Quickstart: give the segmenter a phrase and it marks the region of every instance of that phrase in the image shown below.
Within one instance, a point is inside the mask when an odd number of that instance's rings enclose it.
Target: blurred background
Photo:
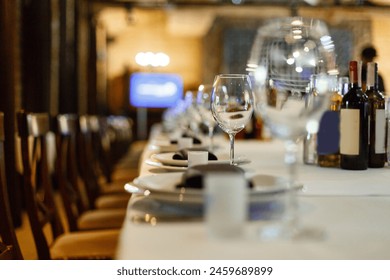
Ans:
[[[179,75],[182,81],[182,94],[189,90],[196,90],[201,83],[211,83],[216,73],[229,72],[243,73],[256,30],[268,18],[296,15],[323,19],[327,23],[336,46],[337,60],[341,75],[347,75],[348,60],[359,59],[362,48],[370,44],[376,48],[379,71],[384,78],[386,88],[390,88],[390,50],[387,46],[390,42],[390,1],[322,0],[293,1],[281,0],[268,1],[264,0],[68,0],[20,0],[12,1],[0,0],[1,6],[0,52],[1,58],[0,72],[2,110],[13,110],[21,108],[33,111],[49,111],[52,115],[70,112],[107,115],[114,114],[123,114],[134,118],[134,135],[144,138],[148,133],[137,133],[137,130],[147,130],[150,124],[159,120],[164,109],[153,106],[140,112],[130,99],[130,78],[135,73],[169,73]],[[137,127],[137,118],[143,118],[142,127]]]
[[[145,0],[143,6],[131,5],[103,7],[98,14],[99,27],[106,38],[107,43],[104,47],[104,58],[107,80],[107,105],[109,110],[115,113],[132,111],[128,104],[128,77],[135,72],[144,72],[179,73],[184,83],[184,91],[195,89],[202,83],[211,83],[215,74],[225,72],[245,73],[245,66],[256,30],[266,18],[294,15],[319,18],[326,21],[336,46],[337,60],[341,75],[348,75],[348,62],[352,59],[360,59],[360,51],[367,45],[374,45],[378,54],[375,59],[379,65],[380,72],[390,88],[390,77],[386,80],[386,73],[390,73],[390,65],[387,58],[390,57],[389,41],[390,7],[384,6],[388,1],[374,2],[359,4],[354,1],[319,1],[313,6],[305,2],[279,1],[244,1],[240,4],[228,4],[224,1],[178,1],[177,5],[161,3],[161,7],[157,8],[151,3],[149,8]],[[136,55],[142,52],[164,53],[170,58],[169,64],[163,67],[140,66],[135,59]]]

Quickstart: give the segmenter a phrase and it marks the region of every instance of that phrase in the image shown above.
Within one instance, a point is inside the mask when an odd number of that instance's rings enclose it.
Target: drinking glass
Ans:
[[[197,92],[188,90],[185,94],[184,99],[185,108],[183,113],[180,117],[181,126],[182,128],[183,134],[188,134],[192,136],[196,136],[199,132],[199,126],[201,122],[201,117],[199,112],[197,108],[196,98],[196,93]]]
[[[315,134],[318,130],[320,117],[328,107],[331,93],[328,89],[329,75],[337,75],[334,45],[325,23],[319,20],[299,17],[288,17],[279,19],[271,19],[259,28],[253,44],[247,68],[253,81],[253,88],[256,99],[255,111],[262,117],[265,123],[269,128],[274,137],[285,140],[285,162],[289,171],[288,181],[291,186],[296,183],[297,141],[308,132]],[[316,91],[305,91],[312,75],[316,75],[317,79]]]
[[[245,74],[218,74],[214,80],[211,98],[211,110],[214,118],[223,131],[229,135],[230,143],[230,164],[235,166],[234,153],[234,143],[235,135],[242,130],[252,117],[254,106],[253,108],[254,101],[251,82],[249,76]]]
[[[213,137],[214,135],[214,131],[217,124],[212,114],[211,109],[211,97],[212,89],[213,89],[212,85],[204,84],[203,84],[199,86],[198,90],[197,99],[198,109],[200,113],[202,121],[202,123],[208,128],[209,146],[210,151],[213,151],[214,147]]]

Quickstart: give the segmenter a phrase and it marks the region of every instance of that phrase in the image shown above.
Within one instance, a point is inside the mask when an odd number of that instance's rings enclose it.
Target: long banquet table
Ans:
[[[205,223],[201,221],[192,221],[158,222],[154,225],[146,223],[134,223],[132,217],[138,212],[132,206],[137,199],[145,199],[135,195],[130,199],[126,218],[121,231],[117,252],[117,259],[229,259],[297,259],[301,260],[386,259],[390,259],[390,166],[378,169],[370,169],[363,171],[349,171],[336,168],[321,168],[317,166],[305,165],[299,160],[298,167],[298,179],[305,187],[298,193],[300,221],[303,226],[321,233],[310,237],[263,240],[250,238],[234,239],[210,239],[207,234]],[[283,161],[284,151],[283,143],[276,140],[265,142],[257,140],[237,140],[236,145],[236,154],[244,156],[252,161],[244,167],[253,172],[278,176],[286,172]],[[159,174],[163,171],[144,162],[156,151],[152,146],[153,140],[160,130],[155,127],[140,160],[140,176]],[[228,140],[218,143],[228,152]]]

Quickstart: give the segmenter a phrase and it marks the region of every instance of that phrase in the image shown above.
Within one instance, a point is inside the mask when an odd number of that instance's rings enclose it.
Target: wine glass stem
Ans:
[[[234,147],[235,135],[234,133],[230,133],[229,135],[230,143],[230,165],[234,165]]]
[[[295,141],[291,140],[287,140],[285,144],[285,164],[287,165],[288,171],[288,177],[289,175],[288,182],[290,187],[294,185],[296,181],[297,177],[297,145]]]
[[[209,143],[209,147],[210,151],[213,151],[214,147],[213,138],[214,131],[214,127],[213,126],[209,126],[208,129]]]

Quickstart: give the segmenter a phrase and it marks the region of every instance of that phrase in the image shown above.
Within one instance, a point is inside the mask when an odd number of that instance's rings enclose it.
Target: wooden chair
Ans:
[[[96,167],[99,172],[108,184],[112,182],[113,159],[111,153],[111,141],[109,133],[108,122],[106,117],[91,116],[89,120],[91,129],[91,142],[93,145],[93,149],[95,157],[96,163]]]
[[[131,177],[127,180],[121,180],[116,182],[104,183],[101,178],[101,172],[97,152],[99,149],[100,144],[96,143],[98,138],[99,123],[96,116],[82,115],[79,118],[78,126],[79,124],[78,150],[77,154],[78,156],[79,168],[81,176],[85,184],[89,203],[90,201],[91,208],[126,208],[131,195],[125,191],[124,187],[125,183],[130,181],[135,177]]]
[[[96,149],[99,153],[99,160],[104,177],[107,183],[117,182],[121,180],[127,182],[133,180],[138,174],[138,159],[140,158],[133,154],[133,122],[130,118],[125,116],[112,115],[110,116],[92,116],[88,117],[97,125],[92,126],[92,140],[96,145]]]
[[[0,260],[10,259],[8,260],[17,259],[23,259],[15,232],[15,231],[10,210],[8,193],[6,177],[5,168],[5,164],[4,143],[5,139],[4,128],[4,114],[0,111]]]
[[[49,116],[45,113],[29,113],[22,111],[17,114],[18,133],[20,137],[23,166],[23,183],[26,209],[35,243],[36,248],[39,259],[114,259],[119,232],[119,230],[101,230],[65,233],[60,218],[58,209],[56,204],[50,175],[48,169],[48,160],[47,142],[46,138],[49,131]]]
[[[77,125],[78,119],[77,115],[65,114],[57,116],[56,124],[57,146],[57,160],[56,167],[57,181],[68,223],[70,231],[98,229],[121,228],[126,212],[126,207],[120,208],[116,208],[98,209],[90,210],[86,198],[86,193],[83,182],[78,172],[76,150],[77,152]],[[126,204],[130,195],[126,195]]]

